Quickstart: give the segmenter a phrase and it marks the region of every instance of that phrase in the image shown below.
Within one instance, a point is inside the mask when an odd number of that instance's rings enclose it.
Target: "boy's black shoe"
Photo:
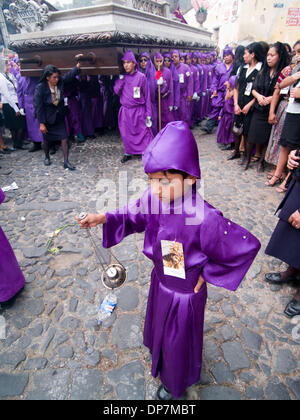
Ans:
[[[50,158],[45,158],[44,163],[45,166],[50,166],[51,164]]]
[[[165,385],[162,385],[158,388],[157,393],[157,398],[160,400],[168,401],[173,399],[172,395],[166,387],[163,386]]]

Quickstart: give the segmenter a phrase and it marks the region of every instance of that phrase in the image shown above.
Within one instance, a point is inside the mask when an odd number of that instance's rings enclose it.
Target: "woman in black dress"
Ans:
[[[235,115],[234,120],[234,124],[240,132],[235,135],[235,149],[233,154],[227,159],[230,160],[236,159],[240,157],[240,152],[239,152],[242,136],[244,137],[245,148],[252,115],[252,107],[255,100],[252,94],[252,88],[257,75],[262,67],[265,57],[263,49],[260,43],[254,42],[246,47],[244,53],[244,59],[245,65],[240,67],[237,73],[237,80],[234,92],[234,109]],[[244,157],[243,164],[246,158]]]
[[[288,63],[288,55],[284,44],[278,42],[273,45],[271,45],[267,56],[267,60],[257,77],[254,83],[252,93],[253,97],[255,98],[254,109],[249,130],[247,146],[247,157],[245,166],[245,170],[247,170],[250,164],[252,153],[255,145],[260,146],[261,150],[261,157],[258,163],[258,171],[264,171],[264,158],[272,128],[272,125],[268,123],[268,119],[271,102],[277,80],[281,71]]]
[[[68,144],[68,136],[66,131],[65,118],[66,110],[64,100],[64,85],[73,80],[80,72],[80,60],[78,64],[69,72],[65,75],[61,77],[59,69],[52,65],[49,65],[45,67],[43,75],[39,83],[36,87],[34,97],[34,103],[35,113],[40,125],[40,129],[43,135],[43,140],[45,155],[45,165],[47,166],[51,165],[49,153],[51,143],[57,141],[61,141],[64,158],[64,168],[67,169],[74,170],[75,168],[68,160],[69,151]]]

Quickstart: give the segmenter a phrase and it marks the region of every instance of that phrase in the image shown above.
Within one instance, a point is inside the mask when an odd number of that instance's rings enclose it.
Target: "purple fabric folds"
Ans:
[[[23,288],[25,283],[25,279],[16,258],[12,248],[3,231],[0,226],[0,302],[4,302],[10,299],[14,296]],[[3,192],[0,187],[0,205],[5,198],[5,194]]]

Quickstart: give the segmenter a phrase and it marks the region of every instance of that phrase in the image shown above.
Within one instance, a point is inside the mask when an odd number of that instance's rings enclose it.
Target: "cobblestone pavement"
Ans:
[[[8,185],[15,181],[20,189],[8,193],[0,211],[0,222],[14,249],[26,278],[26,287],[12,307],[2,312],[6,322],[6,339],[0,340],[0,399],[24,399],[29,400],[50,399],[153,400],[160,381],[150,376],[151,359],[148,350],[142,345],[142,333],[149,283],[151,264],[142,254],[143,234],[133,235],[115,248],[115,254],[128,268],[129,280],[118,292],[118,304],[115,313],[99,328],[96,321],[98,305],[107,292],[99,281],[98,264],[86,232],[76,226],[66,229],[55,239],[55,246],[63,246],[59,255],[53,256],[44,252],[48,233],[67,223],[72,223],[76,214],[83,210],[95,211],[97,195],[94,188],[101,186],[101,179],[106,178],[117,181],[121,169],[123,180],[126,174],[129,182],[138,177],[140,187],[146,179],[141,161],[137,158],[123,165],[119,164],[123,149],[120,137],[114,132],[72,147],[70,160],[78,167],[74,173],[63,169],[61,149],[53,156],[50,168],[43,165],[43,153],[15,152],[0,159],[0,186]],[[189,389],[186,398],[194,400],[225,399],[300,399],[300,340],[291,333],[298,329],[282,312],[295,291],[289,287],[273,287],[263,282],[263,273],[284,268],[284,264],[263,254],[277,219],[273,214],[282,196],[275,189],[263,186],[267,175],[256,173],[254,166],[246,172],[242,171],[237,161],[227,161],[229,152],[221,152],[217,146],[215,135],[203,135],[197,127],[194,131],[199,147],[204,186],[205,199],[218,208],[228,217],[252,231],[262,241],[262,248],[239,290],[235,293],[209,286],[204,339],[203,370],[200,382]]]

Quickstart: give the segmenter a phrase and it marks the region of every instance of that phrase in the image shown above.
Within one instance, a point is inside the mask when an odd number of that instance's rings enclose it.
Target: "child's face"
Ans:
[[[148,174],[149,181],[151,188],[152,194],[156,196],[158,199],[164,203],[169,203],[184,195],[184,188],[186,183],[181,174],[173,174],[166,171],[166,175],[163,171]],[[191,186],[197,179],[193,177],[188,177],[187,181]]]

